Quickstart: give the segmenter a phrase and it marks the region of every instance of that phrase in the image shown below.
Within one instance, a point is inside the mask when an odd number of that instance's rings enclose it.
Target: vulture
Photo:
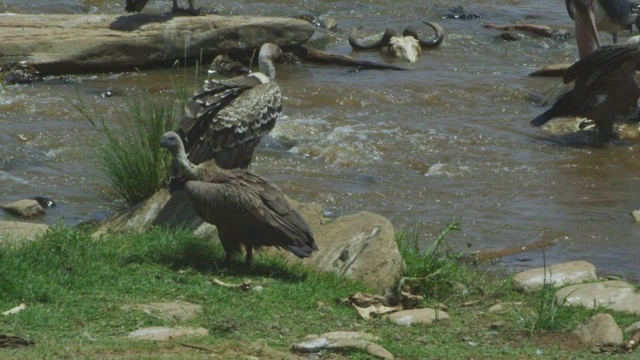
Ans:
[[[290,205],[279,188],[268,180],[245,169],[223,169],[217,166],[214,159],[197,165],[190,163],[180,137],[176,132],[166,132],[161,139],[161,147],[167,149],[173,157],[174,163],[188,179],[184,185],[184,189],[191,200],[196,213],[205,221],[217,227],[219,237],[225,252],[225,262],[228,266],[233,255],[241,251],[241,244],[246,248],[246,265],[252,267],[252,252],[254,247],[265,246],[273,246],[290,251],[299,258],[309,257],[317,248],[311,230],[299,213]]]
[[[574,116],[579,117],[585,117],[593,120],[600,140],[606,143],[613,135],[614,121],[625,120],[637,110],[640,93],[640,86],[636,73],[637,65],[640,61],[640,44],[629,43],[627,44],[602,46],[568,68],[562,80],[566,84],[573,82],[573,89],[563,95],[546,111],[531,121],[532,126],[541,126],[553,118]]]
[[[631,9],[631,4],[629,0],[565,0],[566,9],[570,17],[575,20],[574,15],[576,8],[582,7],[586,7],[590,9],[593,15],[592,15],[597,27],[601,31],[605,31],[611,33],[613,38],[613,44],[617,43],[618,30],[631,30],[632,26]]]
[[[126,0],[125,11],[130,12],[140,12],[144,7],[149,0]],[[173,4],[172,11],[174,13],[185,13],[195,15],[199,15],[199,10],[195,9],[193,4],[193,0],[188,0],[188,4],[189,6],[187,10],[179,7],[176,0],[172,0]]]
[[[223,169],[248,168],[251,162],[253,153],[261,138],[272,130],[282,110],[281,89],[275,81],[275,70],[274,61],[283,53],[276,44],[267,43],[261,46],[258,58],[260,71],[246,75],[224,80],[207,80],[203,88],[196,91],[191,99],[185,105],[185,114],[176,130],[184,144],[188,159],[196,165],[212,159]],[[179,171],[175,166],[169,188],[173,191],[180,188],[182,183]]]

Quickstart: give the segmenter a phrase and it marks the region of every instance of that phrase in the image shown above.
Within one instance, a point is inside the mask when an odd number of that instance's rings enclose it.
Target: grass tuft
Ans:
[[[174,108],[175,103],[147,98],[135,98],[126,104],[126,109],[120,112],[116,121],[112,124],[102,115],[89,108],[79,97],[78,102],[73,105],[91,124],[104,134],[105,139],[104,143],[96,143],[94,150],[96,157],[96,166],[108,186],[105,196],[121,208],[127,208],[145,199],[166,185],[171,164],[169,153],[160,150],[160,139],[163,133],[175,129]]]
[[[446,225],[439,235],[426,250],[421,250],[422,231],[416,226],[406,231],[397,233],[396,238],[399,250],[405,261],[405,266],[403,270],[403,275],[398,284],[398,288],[409,287],[416,293],[421,293],[426,297],[445,299],[452,296],[456,290],[457,284],[468,279],[468,268],[461,263],[466,256],[466,251],[452,251],[445,242],[445,236],[451,231],[460,231],[460,221],[455,218]]]

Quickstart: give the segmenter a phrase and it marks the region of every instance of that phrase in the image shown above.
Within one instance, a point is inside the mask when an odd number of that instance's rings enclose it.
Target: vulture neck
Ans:
[[[263,46],[259,53],[258,60],[259,72],[267,76],[260,77],[258,73],[251,74],[259,79],[262,83],[266,83],[271,80],[275,79],[276,74],[275,67],[273,62],[278,56],[277,49],[274,49],[270,46]]]
[[[173,150],[174,162],[175,166],[179,168],[182,173],[192,180],[197,180],[199,177],[198,167],[189,161],[183,146],[181,143],[178,148]]]

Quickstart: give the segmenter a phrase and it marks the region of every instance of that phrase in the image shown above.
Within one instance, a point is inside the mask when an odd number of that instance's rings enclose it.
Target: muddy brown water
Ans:
[[[640,208],[639,136],[601,148],[568,144],[554,131],[531,128],[527,122],[542,111],[534,99],[560,83],[558,78],[531,78],[526,75],[542,65],[575,61],[577,54],[574,40],[557,40],[526,35],[521,41],[507,42],[496,39],[499,32],[482,28],[483,23],[535,22],[572,31],[572,25],[561,1],[462,1],[465,11],[479,13],[482,18],[468,21],[440,19],[452,4],[444,1],[280,1],[276,2],[195,0],[198,7],[217,8],[221,14],[291,16],[307,11],[338,20],[338,30],[327,50],[366,59],[400,63],[380,51],[354,52],[345,41],[348,30],[363,23],[369,31],[389,27],[400,29],[423,20],[439,21],[448,35],[440,48],[423,52],[416,64],[405,64],[411,71],[362,71],[351,74],[346,67],[311,65],[278,65],[278,79],[285,97],[284,113],[272,134],[277,138],[294,140],[297,145],[289,151],[258,150],[254,170],[278,183],[291,197],[320,203],[330,217],[367,210],[389,217],[399,229],[415,223],[425,226],[427,235],[435,236],[453,216],[462,217],[462,231],[448,235],[448,242],[459,249],[469,244],[476,250],[504,248],[529,244],[544,237],[555,244],[545,252],[548,263],[580,259],[594,263],[601,273],[640,277],[640,224],[635,224],[629,212]],[[94,167],[89,145],[103,139],[68,103],[77,96],[112,119],[129,97],[147,92],[159,98],[173,98],[172,80],[193,83],[194,67],[135,72],[56,77],[34,85],[16,85],[0,88],[0,198],[3,203],[35,195],[51,195],[60,205],[46,214],[44,221],[51,224],[61,218],[72,224],[90,218],[101,218],[111,213],[108,202],[101,197],[104,186]],[[0,11],[22,13],[123,13],[124,1],[0,0]],[[544,262],[541,250],[505,256],[498,264],[517,269],[539,266]],[[150,1],[145,12],[160,12],[170,8],[170,1]],[[117,94],[109,99],[98,95],[109,87]],[[602,33],[603,42],[611,43],[610,35]],[[2,221],[10,218],[0,213]]]

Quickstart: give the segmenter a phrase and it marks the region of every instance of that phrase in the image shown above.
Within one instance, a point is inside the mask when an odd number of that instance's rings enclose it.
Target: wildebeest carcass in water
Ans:
[[[419,30],[413,26],[406,28],[401,37],[393,29],[386,29],[384,35],[378,40],[370,43],[366,43],[356,37],[361,27],[359,27],[351,31],[348,37],[349,44],[355,49],[376,49],[386,47],[389,52],[395,56],[402,58],[410,62],[416,62],[418,54],[421,52],[422,47],[434,48],[440,45],[444,38],[444,31],[441,26],[433,22],[422,22],[435,30],[435,35],[431,40],[426,40],[419,35]]]

